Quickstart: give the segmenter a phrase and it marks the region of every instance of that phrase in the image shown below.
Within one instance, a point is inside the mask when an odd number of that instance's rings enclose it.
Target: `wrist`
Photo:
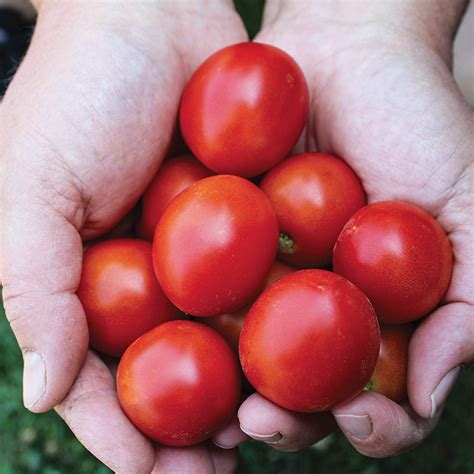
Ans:
[[[437,51],[443,58],[449,59],[454,37],[467,5],[468,0],[406,0],[388,1],[366,0],[321,0],[317,1],[305,0],[268,0],[265,13],[265,21],[270,23],[275,20],[280,21],[284,18],[291,21],[300,17],[312,22],[312,27],[321,31],[321,38],[328,36],[332,41],[351,42],[354,35],[365,36],[367,40],[387,39],[404,44],[411,42],[421,43],[425,46]]]

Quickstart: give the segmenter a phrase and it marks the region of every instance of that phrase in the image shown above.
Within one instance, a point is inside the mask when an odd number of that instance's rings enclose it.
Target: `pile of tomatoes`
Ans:
[[[307,413],[329,410],[369,387],[399,402],[406,398],[406,377],[409,340],[416,322],[439,304],[449,287],[453,260],[450,241],[433,216],[410,203],[391,201],[367,204],[364,189],[357,175],[342,159],[323,153],[303,153],[288,157],[302,133],[308,114],[309,91],[303,73],[294,60],[281,50],[264,44],[244,43],[221,49],[199,67],[184,90],[180,110],[180,129],[191,153],[166,160],[142,198],[142,215],[137,230],[140,238],[125,238],[98,242],[85,251],[79,296],[89,323],[91,346],[102,353],[121,358],[117,374],[118,398],[127,416],[144,433],[157,442],[177,447],[203,442],[234,417],[243,392],[256,391],[282,408]]]

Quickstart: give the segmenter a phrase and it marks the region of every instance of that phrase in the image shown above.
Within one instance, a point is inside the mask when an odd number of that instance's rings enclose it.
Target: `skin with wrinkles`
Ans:
[[[474,340],[466,335],[474,332],[473,302],[474,287],[472,242],[474,238],[473,180],[474,172],[470,151],[474,145],[474,123],[472,114],[455,85],[450,68],[452,37],[463,11],[463,2],[440,2],[430,11],[422,1],[415,2],[379,3],[363,12],[356,12],[344,1],[327,2],[303,9],[300,1],[276,2],[268,3],[262,30],[257,39],[280,47],[290,53],[302,67],[310,88],[310,119],[298,151],[315,149],[343,157],[361,179],[369,202],[392,199],[409,201],[425,209],[436,217],[449,235],[454,253],[453,277],[442,307],[431,314],[415,332],[409,349],[408,390],[410,406],[402,407],[373,393],[366,393],[332,411],[335,415],[368,416],[372,432],[361,440],[339,425],[350,441],[361,453],[376,457],[392,455],[411,448],[424,439],[435,426],[443,404],[432,414],[432,394],[443,377],[454,367],[474,360]],[[285,426],[256,422],[253,410],[244,410],[245,402],[239,416],[242,427],[262,434],[278,431],[285,433]],[[280,449],[285,449],[285,435],[278,445]]]
[[[156,462],[164,472],[173,463],[138,432],[118,408],[117,396],[104,364],[93,356],[86,356],[88,337],[84,313],[75,292],[79,284],[82,253],[81,239],[95,238],[112,228],[138,200],[162,161],[173,131],[181,92],[192,71],[211,53],[229,44],[247,40],[243,25],[228,1],[209,0],[206,7],[207,14],[205,21],[193,5],[175,10],[170,3],[144,3],[131,9],[124,3],[44,2],[41,6],[32,44],[0,107],[1,204],[0,255],[4,302],[7,314],[23,352],[38,353],[47,372],[33,377],[26,375],[25,399],[30,409],[37,412],[49,409],[66,398],[58,408],[79,439],[103,462],[117,472],[150,473]],[[176,456],[182,465],[196,465],[199,472],[213,472],[212,453],[204,446]],[[235,452],[219,456],[219,462],[231,469],[235,466]],[[117,427],[101,437],[99,426],[110,426],[110,418]],[[47,381],[46,388],[41,388],[41,381]],[[185,28],[186,35],[176,34]],[[33,388],[33,396],[26,395]]]

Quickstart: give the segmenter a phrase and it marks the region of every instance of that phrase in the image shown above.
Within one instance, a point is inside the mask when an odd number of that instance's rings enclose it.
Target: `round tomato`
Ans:
[[[193,321],[172,321],[163,324],[142,336],[126,350],[119,364],[117,375],[117,386],[119,399],[123,410],[140,431],[155,441],[170,446],[187,446],[200,443],[209,438],[234,415],[239,402],[240,392],[240,375],[238,363],[235,355],[223,338],[212,329]]]
[[[180,108],[180,123],[183,136],[190,149],[207,167],[221,174],[232,174],[247,177],[255,176],[269,169],[286,156],[295,145],[306,123],[308,112],[308,88],[302,71],[293,59],[282,50],[265,44],[247,42],[226,47],[209,57],[195,72],[184,91]]]
[[[165,210],[156,229],[153,244],[153,259],[156,275],[164,291],[173,303],[184,312],[194,316],[211,316],[234,311],[250,301],[258,292],[276,256],[278,243],[278,226],[274,212],[265,194],[256,186],[247,180],[234,176],[221,175],[206,178],[195,183],[178,195]]]
[[[276,213],[280,229],[279,259],[300,267],[319,267],[331,264],[332,250],[339,234],[344,225],[355,212],[366,204],[365,194],[359,179],[349,166],[339,159],[325,153],[303,153],[288,158],[267,173],[262,181],[260,186],[269,198]]]
[[[244,321],[252,305],[248,304],[233,313],[227,313],[216,316],[199,319],[201,322],[211,327],[221,334],[229,343],[234,350],[238,353],[239,338]],[[283,276],[295,271],[296,269],[288,265],[275,261],[271,268],[269,273],[262,286],[262,291],[278,280]]]
[[[294,411],[309,413],[327,410],[359,393],[370,379],[378,357],[380,340],[378,323],[374,310],[365,295],[345,278],[325,270],[303,270],[285,276],[271,286],[260,296],[252,307],[243,325],[239,348],[241,364],[247,379],[258,392],[281,407]]]
[[[165,161],[143,195],[142,204],[142,215],[138,225],[138,232],[140,236],[147,240],[152,241],[154,232],[157,224],[169,202],[178,194],[196,181],[215,174],[203,166],[200,162],[190,155],[183,155]]]
[[[383,395],[391,399],[396,402],[401,402],[407,398],[407,385],[408,353],[409,343],[414,330],[414,326],[410,324],[395,326],[381,325],[380,329],[381,333],[381,342],[379,355],[375,369],[369,382],[367,388]]]
[[[394,201],[386,201],[369,205],[360,210],[347,222],[338,239],[334,251],[333,265],[334,271],[346,277],[360,288],[368,297],[372,303],[380,320],[390,324],[406,323],[424,316],[437,306],[447,291],[451,277],[453,256],[449,239],[441,226],[429,213],[410,203]]]
[[[97,243],[84,252],[81,280],[77,293],[86,314],[89,330],[91,347],[110,356],[120,356],[127,347],[141,335],[163,322],[179,317],[179,312],[170,302],[162,291],[153,272],[151,243],[136,239],[117,239]]]

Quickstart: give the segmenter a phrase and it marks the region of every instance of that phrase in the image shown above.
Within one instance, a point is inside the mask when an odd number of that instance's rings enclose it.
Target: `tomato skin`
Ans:
[[[284,51],[266,44],[247,42],[226,47],[209,57],[196,71],[184,90],[180,108],[180,123],[183,137],[195,156],[216,173],[253,177],[269,169],[286,156],[295,145],[306,123],[308,112],[308,87],[302,71],[295,61]]]
[[[260,186],[269,198],[276,213],[281,233],[285,234],[280,240],[279,259],[296,266],[305,268],[312,267],[322,267],[331,263],[333,247],[344,225],[355,212],[366,204],[365,193],[359,179],[353,171],[343,160],[324,153],[302,153],[286,159],[265,175]],[[288,236],[294,243],[289,245]]]
[[[414,325],[410,324],[392,326],[390,325],[381,325],[380,329],[381,333],[381,339],[380,352],[374,372],[368,385],[368,388],[389,398],[398,403],[407,399],[408,350],[411,337],[414,331]]]
[[[212,316],[234,311],[250,301],[258,292],[276,256],[278,243],[278,226],[274,212],[265,194],[251,182],[235,176],[220,175],[206,178],[195,183],[181,193],[169,204],[157,226],[153,243],[153,260],[156,275],[164,292],[175,305],[186,313],[195,316]]]
[[[161,289],[154,274],[152,262],[152,247],[150,243],[136,239],[117,239],[100,242],[87,249],[84,254],[81,281],[77,293],[86,314],[89,330],[91,346],[102,353],[113,356],[120,356],[127,347],[140,336],[161,323],[179,317],[180,313],[170,302]]]
[[[347,280],[331,272],[320,270],[302,270],[283,277],[267,289],[256,301],[245,320],[241,335],[239,349],[241,364],[245,375],[258,392],[281,407],[294,411],[308,413],[327,410],[353,397],[363,389],[373,372],[379,352],[380,339],[378,322],[371,304],[362,292]]]
[[[130,419],[140,431],[155,441],[170,446],[188,446],[200,443],[209,438],[235,414],[240,399],[240,376],[238,363],[235,355],[223,338],[210,328],[192,321],[172,321],[163,324],[144,335],[127,349],[120,362],[117,374],[117,385],[118,395],[122,408]]]
[[[206,177],[213,175],[214,173],[205,167],[191,155],[184,154],[165,161],[143,195],[142,206],[142,215],[138,225],[138,232],[139,236],[148,241],[152,241],[155,229],[158,222],[165,209],[169,203],[175,196],[195,182]]]
[[[227,313],[216,316],[201,318],[200,321],[215,330],[224,337],[234,350],[238,354],[239,339],[243,324],[251,307],[251,304],[247,304],[233,313]],[[286,275],[297,270],[295,268],[280,262],[275,261],[262,286],[262,291],[285,275]]]
[[[397,201],[385,201],[368,205],[356,213],[346,224],[339,237],[334,250],[333,266],[335,272],[348,278],[366,294],[372,303],[380,320],[388,324],[402,324],[423,317],[436,307],[446,293],[451,279],[453,258],[450,242],[443,228],[429,213],[410,203]]]

